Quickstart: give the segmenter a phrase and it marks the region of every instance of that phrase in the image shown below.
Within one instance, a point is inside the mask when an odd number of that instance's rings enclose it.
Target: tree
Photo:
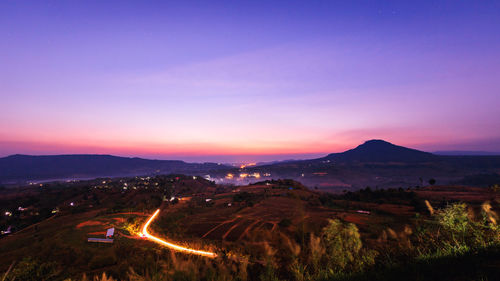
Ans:
[[[323,229],[323,236],[327,254],[329,258],[328,263],[328,267],[336,272],[344,270],[348,264],[352,263],[362,247],[360,236],[358,229],[354,224],[350,223],[345,224],[336,219],[334,220],[329,220],[329,224]]]
[[[329,220],[328,225],[324,228],[322,236],[326,252],[328,271],[332,273],[344,272],[350,270],[360,270],[366,266],[373,264],[376,252],[372,251],[366,251],[362,249],[362,243],[359,231],[356,225],[351,223],[344,223],[337,219]]]
[[[435,184],[436,182],[437,181],[433,178],[430,178],[432,179],[428,179],[430,180],[428,181],[431,186]]]

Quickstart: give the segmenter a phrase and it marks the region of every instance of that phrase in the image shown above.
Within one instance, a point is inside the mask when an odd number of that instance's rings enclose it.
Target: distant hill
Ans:
[[[386,141],[380,140],[369,140],[353,149],[340,153],[330,154],[322,159],[327,160],[332,160],[338,162],[413,162],[426,162],[436,160],[437,156],[430,153],[395,145]]]
[[[497,183],[497,178],[488,175],[500,173],[500,156],[461,156],[437,155],[430,153],[395,145],[383,140],[369,140],[353,149],[340,153],[333,153],[321,158],[284,162],[246,168],[246,173],[253,173],[270,174],[274,179],[287,178],[297,180],[309,187],[332,190],[357,189],[368,186],[384,188],[393,187],[412,187],[425,185],[431,178],[441,184],[457,183],[466,177],[474,176],[474,182],[481,182],[480,186],[487,186],[491,183]],[[238,174],[241,170],[233,169],[231,173]],[[482,179],[487,175],[487,179]]]
[[[242,184],[252,181],[276,179],[292,179],[297,180],[310,187],[317,186],[321,188],[354,189],[370,186],[391,187],[405,187],[422,185],[433,177],[439,184],[456,183],[467,177],[474,176],[474,178],[468,178],[466,182],[492,183],[497,183],[497,178],[488,175],[500,174],[500,156],[461,156],[437,155],[392,144],[382,140],[369,140],[353,149],[340,153],[333,153],[321,158],[305,160],[295,160],[264,163],[244,168],[246,174],[260,173],[260,179],[251,177],[243,181],[238,175],[232,182],[224,178],[228,173],[239,175],[244,170],[239,167],[221,165],[214,163],[188,163],[176,160],[154,160],[120,157],[108,155],[66,155],[44,156],[14,155],[0,159],[0,184],[16,183],[20,184],[30,181],[74,179],[86,179],[100,177],[112,177],[177,173],[191,175],[209,175],[214,178],[224,179],[224,183]]]
[[[229,168],[226,166],[213,163],[188,163],[177,160],[152,160],[137,158],[120,157],[108,155],[63,155],[41,156],[19,155],[14,155],[0,158],[0,182],[32,180],[75,178],[110,176],[120,176],[141,175],[153,173],[198,173],[208,171]]]

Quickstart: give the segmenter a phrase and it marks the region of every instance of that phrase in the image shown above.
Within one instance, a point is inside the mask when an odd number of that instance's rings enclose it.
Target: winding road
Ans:
[[[146,222],[143,227],[140,236],[145,237],[150,240],[157,243],[167,247],[173,250],[185,253],[203,256],[211,258],[217,257],[217,254],[213,252],[205,251],[198,250],[189,248],[174,244],[175,243],[168,242],[158,237],[152,235],[148,233],[148,228],[152,221],[156,218],[160,211],[158,208],[154,213]]]

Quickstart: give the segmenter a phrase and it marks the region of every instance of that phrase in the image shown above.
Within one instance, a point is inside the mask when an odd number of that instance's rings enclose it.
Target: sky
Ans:
[[[310,158],[349,149],[369,139],[383,139],[396,144],[428,151],[447,150],[500,151],[500,1],[151,1],[28,1],[6,0],[0,2],[0,157],[12,154],[69,154],[92,153],[192,161],[215,161],[236,162]]]

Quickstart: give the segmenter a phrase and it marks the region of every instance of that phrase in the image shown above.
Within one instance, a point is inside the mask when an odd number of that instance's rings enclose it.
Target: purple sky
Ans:
[[[500,151],[500,5],[498,1],[211,1],[192,2],[188,1],[6,1],[0,2],[0,156],[17,153],[32,154],[99,153],[167,159],[174,158],[196,161],[252,161],[311,157],[352,148],[365,140],[376,138],[424,150],[467,150]]]

